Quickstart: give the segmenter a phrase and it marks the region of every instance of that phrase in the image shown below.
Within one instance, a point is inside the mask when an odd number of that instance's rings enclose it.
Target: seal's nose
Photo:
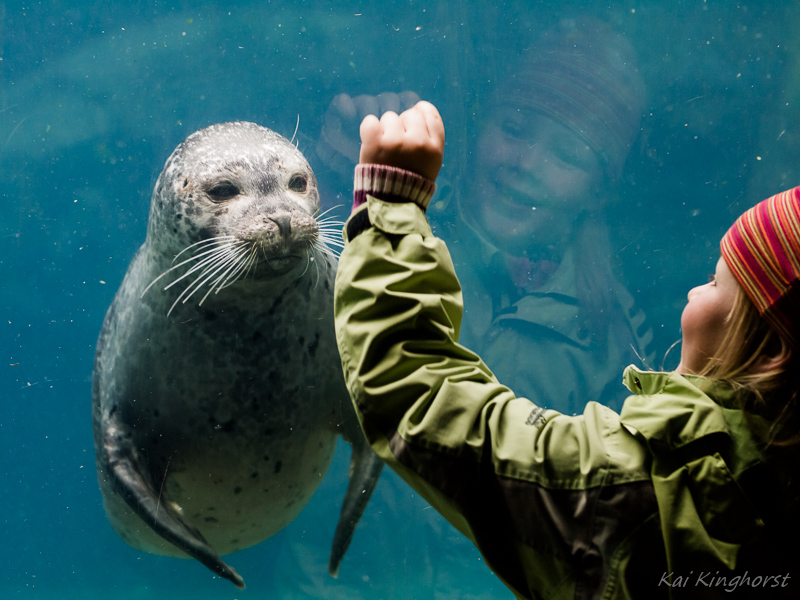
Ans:
[[[291,235],[291,215],[283,215],[279,216],[271,216],[267,218],[277,225],[280,234],[284,241],[288,241],[288,240]]]

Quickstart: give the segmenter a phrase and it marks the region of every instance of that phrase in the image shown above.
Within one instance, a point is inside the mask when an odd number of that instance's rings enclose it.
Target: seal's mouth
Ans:
[[[265,244],[244,241],[234,236],[227,235],[208,238],[192,244],[175,256],[172,266],[155,278],[142,293],[142,297],[153,286],[170,274],[174,274],[174,280],[162,283],[165,292],[176,286],[181,290],[167,314],[171,314],[172,310],[180,303],[184,304],[193,297],[200,297],[198,305],[202,306],[208,296],[216,294],[240,280],[250,278],[258,280],[269,279],[270,275],[282,275],[294,269],[304,260],[313,261],[313,257],[308,254],[308,250],[301,245],[291,248],[270,248]],[[266,275],[259,277],[259,272]]]
[[[303,259],[303,257],[295,254],[282,256],[269,256],[263,253],[259,258],[257,265],[259,267],[266,267],[272,271],[279,274],[284,273],[289,271],[299,264]]]

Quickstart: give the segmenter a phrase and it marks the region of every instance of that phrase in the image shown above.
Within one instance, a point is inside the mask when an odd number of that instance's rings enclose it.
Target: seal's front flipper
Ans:
[[[335,578],[338,574],[338,570],[349,545],[357,525],[376,486],[384,463],[371,448],[360,431],[358,436],[354,436],[351,442],[352,453],[349,471],[349,482],[343,502],[339,521],[335,531],[329,562],[329,573]]]
[[[194,527],[185,521],[165,495],[156,491],[150,472],[136,449],[130,430],[120,417],[118,412],[113,409],[103,419],[103,455],[107,472],[112,480],[115,490],[135,513],[142,519],[159,535],[222,577],[231,581],[240,589],[245,588],[243,580],[234,569],[222,561],[220,557],[208,544],[200,532]]]

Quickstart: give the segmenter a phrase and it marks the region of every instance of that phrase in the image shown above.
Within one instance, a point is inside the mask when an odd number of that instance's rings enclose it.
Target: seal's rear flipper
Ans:
[[[359,431],[360,435],[351,442],[352,452],[349,473],[349,482],[343,502],[340,517],[335,532],[329,560],[329,572],[333,577],[337,577],[340,565],[348,548],[356,527],[362,515],[378,481],[383,465],[382,460],[374,452]]]
[[[132,434],[114,409],[103,420],[103,453],[107,472],[111,478],[115,489],[133,511],[151,527],[156,533],[222,577],[231,581],[242,590],[245,586],[243,580],[234,569],[222,561],[220,557],[208,544],[200,532],[184,520],[163,493],[157,493],[149,470],[141,459],[133,441]]]

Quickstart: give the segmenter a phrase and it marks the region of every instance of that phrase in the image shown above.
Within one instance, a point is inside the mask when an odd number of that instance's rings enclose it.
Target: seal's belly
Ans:
[[[230,439],[230,444],[211,444],[204,453],[177,457],[169,463],[165,484],[168,494],[180,508],[184,517],[200,531],[210,544],[223,554],[234,552],[258,543],[272,536],[294,519],[310,500],[327,470],[333,455],[336,439],[333,434],[317,431],[293,432],[259,441]]]
[[[137,444],[153,476],[153,483],[220,554],[227,554],[249,547],[271,537],[295,518],[312,497],[332,461],[336,440],[336,418],[332,402],[340,397],[325,382],[326,374],[309,370],[309,374],[320,379],[305,386],[305,394],[300,394],[296,385],[302,379],[295,371],[295,384],[289,388],[279,385],[280,377],[273,376],[270,394],[237,384],[235,392],[223,383],[240,381],[237,376],[207,368],[202,377],[163,382],[148,391],[141,391],[130,418]],[[107,502],[110,519],[118,533],[132,545],[146,551],[175,556],[185,556],[181,551],[152,533],[123,502]],[[262,381],[252,372],[240,374],[244,381]]]
[[[269,538],[293,520],[310,500],[331,463],[336,441],[337,402],[343,401],[341,376],[333,336],[307,328],[306,333],[276,340],[249,327],[247,339],[228,322],[213,331],[224,331],[227,335],[218,337],[207,332],[150,329],[135,350],[141,368],[115,370],[119,379],[114,379],[136,399],[125,407],[126,416],[156,486],[220,554],[241,550]],[[185,556],[181,551],[151,533],[125,504],[108,503],[112,523],[124,539],[142,550],[176,556]],[[314,340],[313,360],[309,360],[308,339]],[[162,348],[181,348],[181,352],[164,352]],[[233,348],[229,340],[239,340]]]

